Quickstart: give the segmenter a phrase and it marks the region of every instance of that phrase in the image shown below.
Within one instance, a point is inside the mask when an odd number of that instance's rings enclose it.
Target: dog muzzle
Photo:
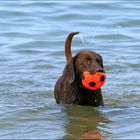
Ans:
[[[86,71],[84,72],[83,73],[82,78],[82,82],[83,86],[90,90],[96,90],[100,88],[102,86],[103,86],[106,80],[106,74],[103,72],[97,72],[94,74],[89,73],[91,72]]]

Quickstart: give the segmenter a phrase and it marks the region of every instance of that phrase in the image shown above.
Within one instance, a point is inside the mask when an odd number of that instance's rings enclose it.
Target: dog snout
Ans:
[[[105,72],[103,68],[99,68],[96,72]]]
[[[101,72],[105,73],[105,72],[103,68],[98,68],[98,69],[90,71],[89,70],[90,74],[95,74],[97,72]]]

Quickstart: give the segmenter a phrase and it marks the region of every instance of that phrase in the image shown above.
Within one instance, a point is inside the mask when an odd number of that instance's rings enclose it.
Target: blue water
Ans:
[[[13,139],[34,138],[56,139],[61,138],[67,139],[72,138],[101,138],[110,139],[114,138],[121,139],[139,139],[140,137],[140,87],[140,12],[140,1],[89,1],[85,2],[79,1],[37,1],[33,0],[27,1],[8,1],[1,0],[0,3],[0,86],[0,139],[13,138]],[[73,55],[83,49],[93,50],[101,54],[104,60],[105,69],[107,74],[107,83],[102,87],[105,107],[97,108],[84,106],[69,106],[57,105],[54,99],[53,92],[55,83],[61,74],[65,65],[64,43],[67,36],[71,31],[80,31],[85,44],[84,45],[79,36],[75,37],[72,44]]]

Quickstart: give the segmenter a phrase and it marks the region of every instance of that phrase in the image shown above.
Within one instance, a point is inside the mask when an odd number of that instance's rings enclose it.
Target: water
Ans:
[[[45,138],[49,139],[64,138],[104,138],[102,139],[122,138],[127,139],[140,138],[140,101],[139,103],[140,95],[140,45],[140,5],[139,1],[132,2],[120,1],[90,1],[86,2],[54,1],[7,1],[1,0],[0,3],[0,74],[0,139],[11,138],[17,139],[29,138]],[[72,46],[73,54],[83,49],[95,50],[103,56],[105,68],[107,73],[107,81],[103,89],[102,87],[105,107],[100,108],[77,106],[65,106],[56,104],[53,95],[53,89],[56,81],[62,73],[66,61],[64,54],[64,45],[66,37],[71,31],[80,31],[82,35],[82,39],[85,44],[85,46],[78,36],[74,38]]]

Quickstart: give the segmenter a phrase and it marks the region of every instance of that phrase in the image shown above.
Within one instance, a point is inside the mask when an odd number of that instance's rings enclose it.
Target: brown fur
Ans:
[[[74,57],[72,57],[71,52],[71,43],[73,36],[79,33],[80,32],[73,32],[69,34],[66,40],[65,47],[65,52],[67,63],[65,67],[62,75],[58,80],[56,83],[54,91],[55,98],[57,103],[68,104],[88,105],[93,106],[103,106],[103,100],[101,92],[101,89],[95,90],[95,91],[87,89],[88,88],[83,87],[82,82],[81,84],[82,74],[85,71],[89,71],[90,73],[94,73],[98,71],[103,71],[103,61],[101,56],[95,52],[91,51],[81,51],[77,53]]]

